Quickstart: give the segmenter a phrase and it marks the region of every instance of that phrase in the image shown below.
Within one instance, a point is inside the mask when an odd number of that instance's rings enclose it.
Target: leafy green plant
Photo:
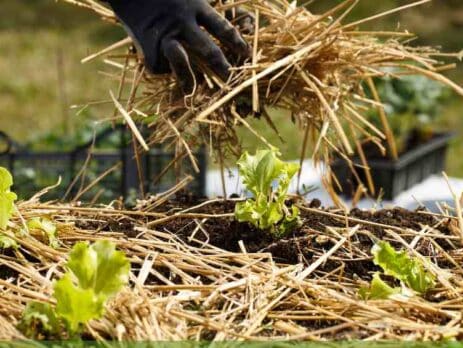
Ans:
[[[449,94],[448,89],[442,84],[421,75],[409,75],[396,78],[388,76],[377,80],[376,84],[380,98],[384,105],[386,113],[390,115],[403,115],[408,114],[417,117],[420,122],[425,123],[433,120],[437,115],[441,104]]]
[[[379,273],[375,273],[371,282],[369,286],[361,287],[359,290],[359,295],[362,299],[377,300],[382,299],[386,299],[395,294],[399,294],[401,289],[389,286],[387,283],[382,280]]]
[[[49,304],[36,302],[29,303],[23,314],[19,328],[30,337],[37,337],[40,332],[50,335],[57,335],[65,327],[71,336],[79,332],[82,326],[91,320],[101,318],[104,314],[104,309],[108,300],[116,294],[128,281],[130,269],[130,263],[123,253],[115,250],[115,245],[108,241],[98,241],[91,245],[87,242],[80,242],[75,245],[70,253],[66,267],[67,271],[62,278],[55,282],[53,288],[53,297],[57,303],[54,307]]]
[[[235,209],[235,216],[239,222],[248,222],[262,230],[267,230],[275,236],[280,237],[284,236],[300,224],[299,213],[298,208],[294,205],[289,209],[285,204],[290,182],[299,169],[299,165],[294,163],[285,163],[278,158],[278,154],[276,150],[260,150],[253,156],[246,152],[242,156],[237,163],[239,168],[239,172],[248,191],[252,193],[253,197],[243,202],[237,203]],[[272,186],[276,182],[276,189]]]
[[[14,211],[14,203],[17,198],[16,194],[13,192],[11,192],[11,188],[13,185],[13,179],[11,174],[6,168],[0,167],[0,229],[5,230],[12,215]]]
[[[390,276],[394,278],[410,289],[419,294],[424,294],[436,286],[436,282],[435,275],[425,269],[422,261],[415,257],[410,257],[406,251],[397,251],[387,242],[381,241],[372,248],[372,253],[374,257],[373,262],[380,267],[381,267],[385,275]],[[393,294],[401,293],[401,288],[393,288],[386,284],[380,277],[379,273],[376,273],[369,288],[360,288],[360,297],[372,299],[380,299],[387,298]]]
[[[10,192],[13,185],[13,178],[10,172],[5,167],[0,167],[0,230],[3,230],[3,234],[0,237],[0,249],[8,249],[12,248],[17,249],[19,244],[9,235],[15,233],[11,231],[5,231],[14,212],[15,208],[14,203],[18,197],[14,192]],[[50,245],[53,247],[58,247],[58,241],[56,237],[56,226],[49,218],[42,217],[31,218],[27,223],[27,227],[30,229],[36,229],[41,231],[48,237]]]
[[[380,242],[373,247],[372,253],[374,256],[374,263],[382,268],[385,274],[393,277],[403,282],[406,286],[419,293],[423,294],[435,286],[435,276],[425,269],[422,261],[415,257],[410,257],[405,250],[397,251],[387,242]]]
[[[56,236],[57,229],[55,224],[49,219],[45,217],[36,217],[27,221],[27,226],[29,230],[36,230],[40,231],[45,234],[48,239],[49,243],[51,247],[56,248],[59,246],[59,242]]]
[[[59,318],[58,318],[54,309],[51,304],[39,302],[29,302],[22,315],[21,321],[18,326],[21,332],[27,337],[35,339],[42,338],[43,333],[50,337],[59,338],[63,328],[62,324]]]
[[[3,249],[18,249],[18,243],[13,239],[7,235],[0,235],[0,250]]]
[[[375,85],[387,116],[398,146],[399,152],[406,151],[409,141],[427,141],[434,133],[434,129],[433,125],[445,101],[449,98],[450,94],[449,89],[442,84],[421,75],[407,75],[399,78],[388,76],[375,79]],[[371,121],[381,127],[376,110],[372,110],[370,117]]]

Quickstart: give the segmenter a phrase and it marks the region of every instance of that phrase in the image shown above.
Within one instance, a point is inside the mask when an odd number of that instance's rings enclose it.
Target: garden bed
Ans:
[[[463,253],[457,220],[451,217],[433,215],[424,211],[384,210],[374,212],[354,210],[348,214],[336,209],[322,209],[316,200],[311,202],[297,201],[302,217],[302,226],[281,240],[233,219],[235,200],[206,200],[188,196],[182,196],[175,200],[162,203],[165,197],[140,204],[137,210],[128,211],[105,207],[86,208],[77,206],[42,204],[37,201],[19,202],[18,207],[22,218],[47,215],[57,224],[60,247],[53,249],[41,235],[28,235],[16,238],[20,248],[16,251],[5,251],[0,256],[0,339],[22,338],[22,334],[15,328],[27,303],[33,300],[48,301],[52,291],[52,281],[60,275],[70,247],[79,241],[111,240],[131,259],[131,283],[112,300],[103,319],[92,321],[85,329],[85,339],[148,340],[292,340],[297,339],[324,340],[328,339],[439,340],[463,337],[463,328],[460,320],[462,271],[460,267]],[[367,285],[378,268],[372,261],[371,248],[379,240],[389,241],[396,249],[403,249],[431,261],[427,267],[436,275],[436,286],[424,296],[396,296],[387,300],[362,300],[358,293],[360,287]],[[16,217],[11,223],[21,225],[21,219]],[[146,209],[155,205],[157,209]]]
[[[275,262],[293,264],[302,263],[309,264],[335,244],[336,238],[320,236],[327,228],[340,229],[346,228],[346,223],[352,227],[356,225],[357,220],[363,221],[365,230],[359,234],[357,246],[361,251],[368,253],[376,241],[387,237],[384,228],[390,228],[411,229],[417,231],[421,230],[422,226],[433,226],[438,224],[439,220],[423,211],[410,211],[400,208],[371,212],[354,209],[346,216],[343,211],[334,209],[324,209],[320,207],[320,202],[316,199],[309,202],[298,202],[301,211],[302,225],[290,234],[280,239],[267,232],[259,230],[250,224],[238,222],[233,218],[221,216],[233,216],[236,200],[225,201],[221,200],[210,201],[192,198],[186,200],[184,196],[180,201],[174,201],[160,207],[174,212],[182,207],[191,213],[200,215],[217,216],[217,218],[207,219],[202,224],[200,230],[197,224],[192,223],[192,217],[184,218],[180,217],[163,222],[155,222],[156,229],[174,234],[184,242],[197,247],[207,243],[219,248],[234,252],[242,252],[241,240],[246,251],[251,253],[270,252]],[[446,236],[451,235],[448,224],[443,224],[435,227]],[[358,266],[367,265],[366,270],[372,270],[368,262],[360,262],[356,260],[351,263]],[[347,261],[343,266],[349,271],[351,262]],[[342,262],[327,262],[340,267]],[[413,235],[404,239],[411,242]],[[437,242],[446,244],[444,239]],[[133,237],[133,232],[126,232]]]

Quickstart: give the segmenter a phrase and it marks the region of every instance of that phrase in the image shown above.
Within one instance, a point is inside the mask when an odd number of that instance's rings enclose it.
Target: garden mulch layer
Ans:
[[[205,243],[233,252],[245,251],[252,253],[270,252],[275,262],[287,264],[302,263],[308,265],[333,247],[337,241],[335,234],[337,230],[358,225],[362,227],[362,231],[351,241],[357,249],[367,255],[378,240],[389,240],[392,245],[400,247],[400,242],[394,238],[394,231],[400,231],[405,242],[411,242],[416,236],[416,231],[420,231],[427,226],[439,232],[443,237],[436,236],[434,240],[441,248],[453,248],[452,241],[459,238],[454,235],[459,230],[453,219],[446,219],[430,214],[423,209],[413,211],[397,208],[374,211],[366,211],[354,209],[348,213],[334,209],[323,209],[319,200],[315,199],[309,202],[296,201],[301,210],[302,226],[283,238],[276,238],[268,232],[260,230],[248,223],[241,223],[232,218],[236,200],[218,200],[212,201],[184,195],[159,207],[173,214],[182,209],[194,214],[216,216],[202,221],[200,225],[190,217],[184,218],[180,217],[156,224],[157,228],[175,235],[190,245],[199,246]],[[372,270],[376,270],[370,256],[356,258],[334,257],[329,258],[321,268],[328,272],[341,266],[347,274],[368,277]],[[433,249],[429,242],[422,242],[415,249],[425,256],[432,256]],[[410,231],[403,233],[404,229]]]
[[[234,221],[233,212],[237,199],[223,200],[206,200],[184,195],[170,201],[161,196],[140,203],[135,211],[115,207],[44,204],[35,199],[18,204],[19,215],[13,219],[10,228],[17,231],[30,218],[44,216],[51,218],[57,226],[60,246],[55,249],[50,247],[45,236],[36,231],[14,236],[20,246],[18,250],[8,250],[0,253],[0,339],[23,338],[16,326],[27,303],[33,300],[50,301],[53,281],[61,276],[69,249],[78,241],[112,240],[130,258],[132,266],[131,283],[109,304],[104,318],[92,321],[85,329],[85,339],[148,340],[323,340],[330,339],[431,340],[463,338],[463,326],[461,317],[463,282],[461,231],[456,218],[449,216],[437,216],[424,211],[408,211],[401,209],[370,211],[354,210],[347,214],[341,210],[321,208],[318,201],[307,202],[294,200],[301,210],[302,226],[286,237],[279,240],[247,224]],[[388,240],[396,249],[404,249],[414,256],[427,258],[426,269],[436,275],[437,286],[425,295],[397,295],[387,300],[365,301],[358,296],[359,288],[368,284],[376,267],[372,262],[371,248],[379,240]]]

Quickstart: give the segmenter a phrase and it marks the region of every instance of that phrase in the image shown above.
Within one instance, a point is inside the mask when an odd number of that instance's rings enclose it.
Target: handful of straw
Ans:
[[[126,107],[126,116],[155,116],[149,127],[153,130],[149,143],[175,145],[178,152],[189,156],[196,169],[196,162],[191,147],[206,143],[220,158],[241,153],[240,143],[237,133],[237,125],[245,126],[266,146],[274,145],[252,128],[245,118],[250,115],[262,117],[278,134],[278,125],[272,121],[272,110],[290,110],[291,118],[304,132],[301,160],[306,156],[306,148],[309,143],[314,147],[314,160],[323,159],[327,161],[334,152],[346,159],[355,152],[362,154],[360,138],[375,142],[391,158],[397,158],[397,152],[384,110],[375,89],[373,78],[388,74],[396,76],[420,74],[444,83],[463,96],[463,89],[439,73],[454,66],[441,63],[438,59],[441,54],[433,48],[408,46],[407,42],[414,36],[408,32],[378,32],[360,31],[359,25],[431,1],[423,0],[347,24],[342,23],[359,0],[347,0],[323,14],[317,15],[286,0],[240,0],[217,4],[217,10],[222,12],[239,5],[256,15],[256,33],[244,37],[253,45],[253,56],[242,66],[236,67],[228,81],[221,81],[209,71],[203,71],[204,81],[196,86],[194,94],[184,98],[179,96],[175,80],[171,75],[152,75],[144,70],[142,61],[133,53],[118,53],[114,51],[132,43],[128,38],[86,59],[87,61],[106,54],[106,63],[120,70],[120,99],[124,85],[130,85],[130,95]],[[107,20],[116,21],[111,11],[92,0],[63,0],[93,9]],[[382,129],[378,129],[363,116],[369,108],[377,108],[381,119]],[[242,102],[248,106],[245,114],[243,111]]]

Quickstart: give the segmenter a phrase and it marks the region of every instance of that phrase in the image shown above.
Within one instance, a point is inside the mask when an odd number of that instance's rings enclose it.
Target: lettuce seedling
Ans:
[[[377,271],[373,276],[371,283],[368,287],[361,287],[359,290],[359,294],[362,299],[367,300],[373,300],[388,299],[390,296],[401,293],[401,288],[394,287],[394,288],[390,286],[381,279],[380,275]]]
[[[55,311],[51,304],[39,302],[29,302],[23,312],[21,320],[18,326],[19,330],[27,337],[33,339],[38,339],[43,338],[43,333],[46,333],[48,336],[57,338],[61,336],[62,326],[60,320],[57,316]]]
[[[11,174],[6,168],[0,167],[0,229],[5,230],[12,215],[14,211],[14,203],[17,198],[15,193],[11,192],[11,188],[13,185],[13,179]]]
[[[30,333],[31,327],[31,322],[39,322],[42,330],[49,334],[60,332],[60,327],[65,326],[71,335],[77,334],[82,326],[91,320],[101,318],[107,301],[119,291],[128,281],[130,269],[130,263],[123,253],[115,250],[115,245],[108,241],[98,241],[91,245],[87,242],[79,242],[73,247],[66,265],[67,271],[62,278],[54,283],[53,294],[57,304],[54,308],[46,304],[35,302],[28,305],[23,315],[23,319],[20,327]]]
[[[397,251],[387,242],[381,241],[372,248],[372,253],[374,257],[373,262],[382,268],[384,274],[392,277],[400,281],[403,285],[419,294],[424,294],[436,286],[434,275],[426,270],[421,260],[417,258],[412,258],[404,251]],[[379,271],[374,274],[370,287],[362,287],[359,291],[360,298],[369,299],[386,299],[395,294],[403,293],[402,289],[398,287],[392,287],[385,283],[380,277]]]
[[[36,217],[27,221],[27,226],[29,230],[37,230],[45,234],[48,239],[50,247],[56,248],[59,246],[59,242],[56,236],[57,229],[55,224],[49,219],[45,217]]]
[[[410,257],[406,251],[397,251],[387,242],[380,242],[373,247],[372,252],[374,259],[374,263],[382,268],[385,274],[391,276],[404,283],[407,287],[422,295],[435,286],[435,276],[425,269],[422,261],[415,257]]]
[[[287,197],[290,181],[300,168],[298,164],[282,162],[278,157],[278,153],[274,150],[260,150],[253,156],[246,152],[242,156],[237,163],[239,168],[239,172],[248,191],[252,193],[253,197],[243,202],[237,203],[235,209],[235,216],[239,222],[248,222],[262,230],[267,230],[275,236],[280,237],[284,236],[300,224],[299,213],[298,208],[293,205],[290,209],[284,204]],[[276,184],[276,188],[273,188],[272,184]]]
[[[0,250],[5,249],[18,249],[19,247],[17,242],[13,239],[7,235],[0,235]]]
[[[54,285],[54,296],[57,302],[56,313],[67,321],[71,332],[75,332],[80,324],[84,324],[93,319],[100,318],[104,312],[104,307],[108,299],[114,295],[127,283],[130,269],[130,263],[122,252],[115,250],[115,245],[108,241],[98,241],[90,246],[87,242],[79,242],[72,249],[67,265],[68,272]]]

